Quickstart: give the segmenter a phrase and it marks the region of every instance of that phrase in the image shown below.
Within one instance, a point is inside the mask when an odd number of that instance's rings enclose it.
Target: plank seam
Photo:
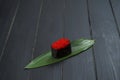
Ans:
[[[63,11],[63,37],[65,37],[65,12],[66,4],[66,0],[64,0],[64,4]]]
[[[63,13],[63,37],[65,37],[65,14],[66,4],[66,0],[64,0],[64,4]],[[62,64],[61,67],[62,71],[61,72],[61,80],[63,80],[63,68],[64,64]]]
[[[4,54],[5,49],[8,42],[8,40],[10,36],[11,32],[13,28],[14,23],[16,18],[16,14],[17,15],[20,4],[20,0],[19,0],[17,4],[17,6],[15,10],[14,15],[11,22],[10,27],[5,40],[2,51],[0,57],[0,63]]]
[[[43,0],[42,1],[42,3],[41,4],[39,13],[37,22],[36,26],[37,25],[36,27],[35,36],[33,44],[32,53],[32,59],[33,57],[33,56],[36,44],[37,40],[38,33],[39,25],[40,18],[42,10],[43,4]]]
[[[35,49],[37,40],[39,27],[40,21],[39,23],[41,15],[43,7],[43,0],[41,2],[41,5],[39,11],[38,17],[36,25],[35,35],[33,36],[35,36],[34,39],[33,43],[32,54],[31,53],[32,60],[34,56],[33,56]],[[31,73],[31,72],[29,72],[28,79],[28,80],[32,80],[30,79]]]
[[[93,40],[93,34],[91,22],[90,10],[89,9],[89,4],[88,0],[86,0],[87,4],[88,19],[89,25],[91,40],[92,38]],[[95,56],[94,47],[92,47],[93,60],[95,73],[95,79],[98,80],[97,68],[96,61],[94,60],[96,60]]]
[[[113,6],[111,0],[109,0],[109,2],[111,9],[114,19],[116,26],[117,31],[119,35],[120,38],[120,32],[119,28],[116,17],[114,11]]]
[[[109,2],[112,14],[116,25],[116,28],[120,39],[120,32],[119,28],[116,17],[114,11],[113,6],[111,0],[109,0]],[[119,80],[117,78],[117,75],[115,67],[112,59],[110,55],[109,56],[111,61],[112,67],[114,74],[114,76],[115,80]]]

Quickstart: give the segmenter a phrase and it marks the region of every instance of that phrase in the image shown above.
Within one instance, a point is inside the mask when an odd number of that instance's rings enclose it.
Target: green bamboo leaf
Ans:
[[[81,51],[82,52],[86,50],[91,47],[94,43],[94,40],[79,39],[71,42],[72,52],[70,55],[60,58],[57,59],[52,57],[51,55],[51,51],[49,51],[45,53],[44,54],[39,56],[31,61],[25,68],[36,68],[49,65],[55,63],[59,62],[71,57],[77,55],[78,53],[79,55]]]

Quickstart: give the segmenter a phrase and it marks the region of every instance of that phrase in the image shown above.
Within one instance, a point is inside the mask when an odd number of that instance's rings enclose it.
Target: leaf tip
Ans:
[[[27,69],[30,68],[28,65],[23,68]]]
[[[32,68],[31,65],[31,63],[28,64],[23,68],[27,69]]]

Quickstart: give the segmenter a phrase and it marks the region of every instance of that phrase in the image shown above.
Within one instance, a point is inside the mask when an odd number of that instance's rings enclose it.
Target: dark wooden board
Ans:
[[[87,4],[86,0],[66,0],[65,9],[65,16],[64,14],[65,20],[64,19],[65,23],[65,25],[64,23],[65,29],[65,37],[67,37],[71,40],[79,39],[80,38],[84,38],[91,39],[90,33],[89,22],[88,17]],[[63,67],[63,80],[96,80],[95,69],[94,61],[92,60],[94,60],[92,52],[92,49],[91,49],[87,51],[82,53],[82,54],[76,56],[69,59],[65,61],[64,60]]]
[[[119,33],[119,37],[120,35],[120,0],[109,0],[109,1],[111,8],[114,18],[115,22],[116,22],[116,26]]]
[[[119,0],[109,0],[110,3],[110,6],[111,6],[111,11],[112,11],[114,17],[115,23],[116,23],[116,27],[118,31],[118,33],[120,38],[120,1]],[[119,75],[120,74],[120,64],[119,64],[119,61],[120,61],[120,52],[117,52],[117,55],[114,57],[114,65],[115,65],[115,69],[116,69],[116,75],[117,75],[116,77],[119,77],[119,78],[116,79],[120,79],[120,75]],[[116,47],[118,46],[118,45]],[[118,49],[118,50],[120,50]],[[117,44],[117,43],[116,43]],[[119,46],[120,46],[120,45]],[[119,48],[119,47],[118,48]],[[115,49],[116,50],[116,49]]]
[[[36,30],[37,22],[40,8],[41,0],[21,0],[20,2],[20,6],[19,6],[17,14],[15,18],[15,20],[12,26],[13,26],[13,27],[11,31],[11,33],[6,46],[4,52],[4,54],[1,60],[0,65],[0,80],[30,80],[30,75],[29,71],[25,70],[24,71],[24,66],[28,63],[31,58],[32,54],[32,50],[34,43],[35,34]]]
[[[12,26],[13,21],[14,23],[14,18],[16,14],[18,8],[19,2],[19,0],[2,0],[0,4],[0,57],[1,59],[1,54],[2,54],[6,45],[8,39],[7,39],[9,36],[10,29]]]
[[[43,0],[43,5],[41,14],[39,24],[38,34],[37,38],[35,50],[33,56],[34,58],[43,53],[51,49],[51,47],[50,49],[51,43],[60,38],[63,37],[63,16],[62,18],[63,14],[64,4],[64,0]],[[58,64],[55,64],[47,66],[32,70],[31,77],[32,75],[32,80],[39,80],[37,79],[42,80],[62,80],[62,74],[61,65],[63,64],[59,63],[56,63]]]
[[[0,6],[1,4],[3,0],[0,0]]]
[[[120,71],[120,66],[119,68],[120,64],[119,65],[120,57],[120,41],[116,25],[114,18],[109,1],[110,0],[88,0],[90,14],[90,18],[92,31],[93,37],[96,41],[94,48],[95,60],[96,60],[97,72],[97,76],[98,80],[120,80],[120,75],[119,77]]]
[[[119,17],[120,11],[120,0],[0,0],[0,80],[120,80],[120,75],[119,77],[120,71],[120,34],[120,15]],[[96,40],[94,47],[83,53],[62,62],[36,69],[26,70],[25,71],[24,67],[30,60],[47,51],[50,50],[50,46],[52,42],[62,37],[66,37],[70,39],[70,40],[74,40],[80,38],[85,38],[90,39],[92,38]]]

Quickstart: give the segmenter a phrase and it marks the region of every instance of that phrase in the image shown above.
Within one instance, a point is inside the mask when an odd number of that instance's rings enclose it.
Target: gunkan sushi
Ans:
[[[66,38],[62,38],[58,40],[53,43],[52,43],[51,47],[52,55],[54,58],[59,58],[69,55],[71,52],[71,47],[70,40]]]

